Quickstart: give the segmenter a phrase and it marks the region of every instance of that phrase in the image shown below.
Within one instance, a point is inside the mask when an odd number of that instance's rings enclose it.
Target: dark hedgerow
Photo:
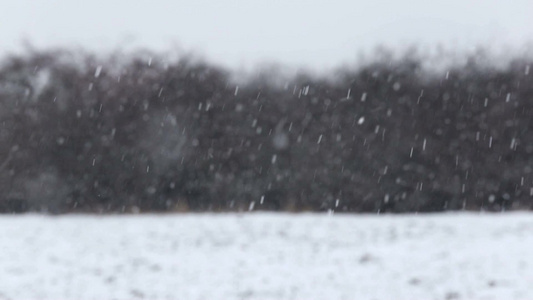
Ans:
[[[464,66],[451,68],[441,76],[421,68],[423,60],[378,61],[360,68],[335,74],[335,81],[301,74],[281,84],[259,78],[240,85],[231,80],[231,73],[212,65],[187,59],[169,62],[153,54],[148,60],[143,55],[105,59],[62,51],[53,51],[4,58],[0,66],[0,212],[46,211],[51,212],[213,211],[274,210],[295,211],[382,212],[424,212],[467,209],[476,210],[531,209],[533,188],[533,78],[528,60],[518,59],[499,69],[471,61]]]

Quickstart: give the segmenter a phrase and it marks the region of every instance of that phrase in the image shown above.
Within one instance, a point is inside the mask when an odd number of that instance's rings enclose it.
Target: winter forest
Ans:
[[[130,57],[116,55],[104,58],[60,50],[4,58],[0,67],[1,142],[0,189],[4,197],[0,203],[3,212],[114,212],[235,211],[268,210],[274,211],[385,212],[432,212],[450,210],[495,211],[533,209],[533,176],[532,171],[533,135],[533,76],[530,72],[531,60],[516,58],[504,67],[497,67],[481,52],[444,71],[424,70],[423,59],[414,55],[394,59],[384,53],[382,57],[356,69],[341,70],[328,77],[303,72],[286,78],[272,70],[238,81],[224,68],[190,58],[169,61],[153,53],[140,53]]]

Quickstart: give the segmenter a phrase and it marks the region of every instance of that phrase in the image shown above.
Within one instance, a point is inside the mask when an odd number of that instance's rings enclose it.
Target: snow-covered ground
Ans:
[[[525,213],[503,214],[460,214],[396,216],[342,215],[237,214],[219,215],[212,214],[123,216],[4,216],[0,218],[0,299],[471,299],[533,299],[533,215]]]

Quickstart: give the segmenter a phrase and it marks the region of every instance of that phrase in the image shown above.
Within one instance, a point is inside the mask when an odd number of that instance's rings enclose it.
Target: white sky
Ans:
[[[375,46],[381,44],[396,47],[414,43],[428,47],[435,47],[440,44],[452,49],[468,50],[480,44],[496,47],[512,46],[518,48],[533,40],[533,0],[457,0],[439,1],[417,0],[408,1],[360,0],[180,0],[87,0],[0,0],[0,52],[18,50],[24,39],[37,47],[72,45],[107,51],[119,45],[128,48],[141,46],[156,50],[168,50],[176,46],[188,51],[195,50],[209,59],[228,66],[241,67],[254,65],[265,61],[318,68],[336,66],[343,62],[355,62],[359,52],[371,53]]]

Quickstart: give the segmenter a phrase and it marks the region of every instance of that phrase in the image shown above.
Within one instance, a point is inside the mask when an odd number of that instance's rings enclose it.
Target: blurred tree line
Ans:
[[[452,67],[444,73],[423,71],[422,59],[378,60],[356,69],[340,71],[330,78],[299,74],[280,84],[267,74],[236,84],[229,72],[216,66],[186,58],[170,62],[154,54],[125,57],[118,55],[104,58],[64,51],[51,51],[3,58],[0,66],[0,212],[43,211],[48,212],[242,211],[259,210],[361,212],[420,212],[454,210],[486,210],[529,209],[533,208],[533,77],[528,59],[517,59],[504,68],[494,68],[471,57],[466,65]]]

